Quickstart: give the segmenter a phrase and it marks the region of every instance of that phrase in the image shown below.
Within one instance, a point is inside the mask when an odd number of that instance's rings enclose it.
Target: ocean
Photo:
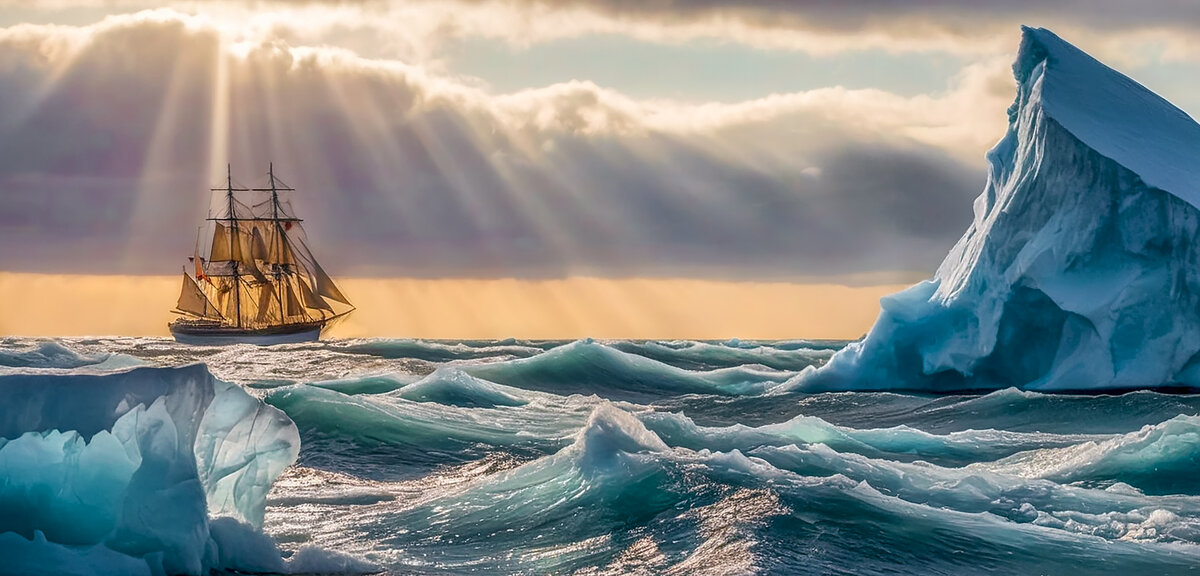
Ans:
[[[293,419],[302,441],[297,462],[285,470],[268,493],[264,529],[287,556],[307,545],[352,556],[393,574],[1121,574],[1200,573],[1200,395],[1142,392],[1113,395],[1050,395],[1007,389],[986,394],[941,396],[896,392],[803,393],[795,385],[797,373],[825,362],[845,341],[442,341],[359,339],[265,348],[183,346],[162,338],[0,339],[0,366],[11,372],[91,373],[203,363],[218,379],[237,384]]]

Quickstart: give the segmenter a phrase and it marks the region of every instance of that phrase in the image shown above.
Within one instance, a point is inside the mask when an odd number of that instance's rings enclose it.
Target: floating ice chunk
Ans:
[[[214,397],[201,423],[201,432],[195,442],[195,454],[199,476],[205,487],[209,513],[215,516],[230,516],[261,528],[267,493],[272,483],[297,457],[300,443],[297,428],[282,411],[251,398],[241,387],[213,379]]]
[[[86,547],[70,546],[48,541],[43,533],[37,531],[30,539],[13,532],[0,532],[0,557],[4,558],[4,563],[0,567],[0,574],[27,576],[87,576],[97,574],[119,574],[123,576],[150,576],[156,572],[151,569],[152,561],[123,554],[101,545]]]
[[[125,490],[142,460],[136,449],[130,455],[119,439],[107,431],[98,432],[89,444],[76,432],[27,432],[12,441],[0,439],[0,498],[0,532],[14,532],[31,539],[38,530],[56,543],[81,544],[98,542],[114,529]]]
[[[31,373],[0,376],[0,477],[5,479],[0,488],[0,549],[19,550],[22,559],[35,559],[38,566],[60,567],[49,572],[95,573],[205,574],[213,568],[244,569],[268,566],[260,554],[248,560],[229,553],[228,540],[224,556],[217,545],[223,525],[231,522],[257,534],[270,484],[298,454],[299,440],[295,426],[283,413],[256,400],[237,387],[217,380],[200,364],[178,368],[142,368],[107,375]],[[246,546],[254,544],[242,534],[237,539]],[[210,516],[229,516],[210,525]]]
[[[880,317],[865,339],[836,354],[825,367],[802,374],[790,389],[916,389],[941,391],[1014,387],[1041,390],[1131,389],[1178,384],[1200,387],[1200,243],[1200,164],[1194,157],[1200,146],[1200,126],[1176,107],[1045,30],[1026,29],[1014,69],[1018,87],[1006,135],[987,155],[990,167],[986,188],[976,201],[974,222],[945,259],[934,278],[883,300]]]

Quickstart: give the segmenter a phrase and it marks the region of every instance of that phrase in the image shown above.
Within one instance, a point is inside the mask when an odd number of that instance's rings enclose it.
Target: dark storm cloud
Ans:
[[[635,19],[649,17],[677,20],[714,16],[733,17],[776,27],[803,26],[807,28],[847,31],[923,22],[924,27],[939,28],[966,36],[972,35],[973,30],[998,25],[1011,29],[1013,23],[1034,23],[1046,19],[1083,26],[1113,29],[1130,29],[1146,27],[1200,28],[1200,4],[1184,0],[1150,0],[1137,2],[1125,0],[904,0],[566,0],[514,0],[509,4],[555,8],[584,7],[617,16]],[[332,4],[339,5],[353,4],[367,7],[387,5],[387,0],[283,0],[283,4],[300,5]],[[463,0],[472,4],[489,4],[496,0]]]
[[[872,141],[813,123],[775,132],[767,125],[701,134],[623,129],[630,115],[593,88],[577,86],[525,106],[539,121],[514,121],[467,94],[441,91],[413,70],[357,67],[316,55],[303,58],[279,47],[263,46],[229,65],[229,160],[242,183],[259,183],[269,161],[300,191],[296,200],[317,251],[336,273],[409,276],[679,275],[724,278],[773,278],[932,268],[970,221],[970,203],[982,184],[982,173],[941,151],[906,141]],[[206,202],[203,191],[222,176],[209,172],[211,122],[215,119],[216,43],[213,33],[168,21],[140,21],[105,29],[63,70],[37,60],[44,45],[0,43],[0,97],[14,105],[0,109],[0,270],[170,274],[189,255]]]
[[[649,16],[677,20],[718,15],[738,17],[752,22],[778,27],[802,26],[840,31],[850,31],[872,28],[902,27],[919,21],[922,29],[939,28],[956,35],[971,36],[979,30],[999,25],[1009,28],[1014,23],[1038,23],[1046,19],[1083,26],[1111,29],[1134,29],[1144,27],[1200,28],[1200,3],[1181,1],[1132,2],[1124,0],[1065,0],[1049,2],[1042,0],[1010,0],[1001,2],[984,0],[917,0],[911,1],[877,0],[835,1],[827,0],[560,0],[551,4],[538,0],[525,0],[524,4],[585,7],[624,17],[636,18]]]

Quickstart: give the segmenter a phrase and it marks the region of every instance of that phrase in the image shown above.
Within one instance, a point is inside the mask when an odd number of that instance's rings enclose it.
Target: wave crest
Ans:
[[[509,386],[553,392],[559,394],[598,394],[606,398],[636,401],[672,394],[709,394],[730,396],[759,394],[791,377],[791,373],[765,369],[739,367],[700,372],[689,371],[638,355],[624,352],[590,340],[580,340],[528,358],[498,363],[469,366],[462,369],[474,376]]]

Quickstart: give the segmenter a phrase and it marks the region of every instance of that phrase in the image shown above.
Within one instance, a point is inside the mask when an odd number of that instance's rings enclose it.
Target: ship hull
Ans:
[[[244,344],[267,346],[281,344],[312,342],[319,340],[324,323],[306,323],[280,326],[251,330],[222,326],[191,326],[170,324],[169,328],[176,341],[183,344],[210,346]]]

